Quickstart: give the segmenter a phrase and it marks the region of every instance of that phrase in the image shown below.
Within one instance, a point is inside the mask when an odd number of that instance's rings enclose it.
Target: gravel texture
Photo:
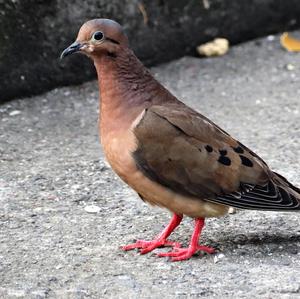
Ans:
[[[218,219],[208,219],[202,240],[206,244],[215,246],[219,252],[213,256],[199,255],[185,262],[173,263],[152,254],[140,256],[137,251],[123,252],[118,247],[139,238],[150,239],[161,230],[170,217],[169,212],[147,206],[112,171],[105,161],[98,141],[97,124],[98,94],[96,82],[90,82],[80,86],[57,89],[42,95],[24,100],[17,100],[0,106],[0,298],[214,298],[300,298],[300,239],[299,214],[267,212],[243,211]],[[186,57],[152,69],[153,73],[181,99],[210,118],[263,157],[273,169],[284,175],[295,184],[300,183],[299,159],[300,137],[300,55],[286,52],[279,45],[278,37],[268,37],[231,48],[229,54],[223,57],[211,59],[202,59]],[[192,231],[192,219],[185,218],[184,222],[172,236],[172,240],[177,240],[187,244]]]

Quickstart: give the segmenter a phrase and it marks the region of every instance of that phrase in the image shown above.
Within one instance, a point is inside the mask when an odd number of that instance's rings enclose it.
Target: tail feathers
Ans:
[[[286,178],[279,174],[275,172],[272,172],[276,175],[275,176],[279,178],[282,183],[283,180],[284,185],[288,187],[294,191],[298,194],[299,199],[300,201],[300,188],[297,187],[290,183]]]
[[[297,209],[300,209],[300,188],[297,187],[290,183],[286,178],[279,174],[275,172],[273,172],[274,174],[273,180],[277,187],[283,199],[284,198],[287,196],[291,198],[295,203],[298,203],[298,208],[296,204],[295,208]]]
[[[269,172],[269,180],[263,185],[256,185],[245,183],[241,183],[239,192],[228,194],[219,195],[214,201],[238,208],[275,211],[300,211],[300,189],[294,186],[283,177],[275,173]]]

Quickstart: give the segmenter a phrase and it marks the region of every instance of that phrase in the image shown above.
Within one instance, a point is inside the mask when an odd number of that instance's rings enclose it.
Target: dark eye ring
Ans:
[[[92,39],[93,39],[97,41],[99,41],[103,39],[104,38],[104,34],[100,31],[97,31],[93,34]]]

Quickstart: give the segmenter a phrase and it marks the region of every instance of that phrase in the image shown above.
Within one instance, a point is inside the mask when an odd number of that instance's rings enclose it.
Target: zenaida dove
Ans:
[[[173,262],[188,259],[198,251],[213,253],[215,249],[198,244],[205,217],[218,217],[226,214],[230,207],[248,209],[278,211],[295,211],[300,209],[300,189],[294,186],[280,175],[270,170],[266,163],[256,154],[231,136],[207,118],[185,105],[160,84],[141,63],[129,47],[128,40],[120,25],[114,21],[107,19],[96,19],[86,22],[81,28],[75,42],[62,52],[61,58],[78,51],[93,59],[97,72],[101,95],[100,108],[100,136],[105,155],[112,168],[129,186],[135,190],[144,201],[166,208],[175,214],[167,227],[152,241],[139,240],[135,243],[123,247],[124,251],[139,248],[142,254],[149,252],[158,247],[172,246],[174,250],[158,255],[172,257]],[[195,227],[189,246],[183,249],[179,243],[167,240],[169,236],[181,221],[184,214],[195,219]]]

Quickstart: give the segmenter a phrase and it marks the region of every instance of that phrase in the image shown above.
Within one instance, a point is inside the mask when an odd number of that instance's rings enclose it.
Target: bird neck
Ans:
[[[112,130],[121,129],[119,123],[123,129],[128,128],[136,117],[146,108],[154,104],[158,104],[164,101],[168,101],[174,98],[160,83],[156,81],[150,73],[136,57],[130,49],[124,49],[115,56],[102,55],[101,57],[95,59],[95,66],[97,71],[100,93],[100,108],[101,132],[103,129]]]

